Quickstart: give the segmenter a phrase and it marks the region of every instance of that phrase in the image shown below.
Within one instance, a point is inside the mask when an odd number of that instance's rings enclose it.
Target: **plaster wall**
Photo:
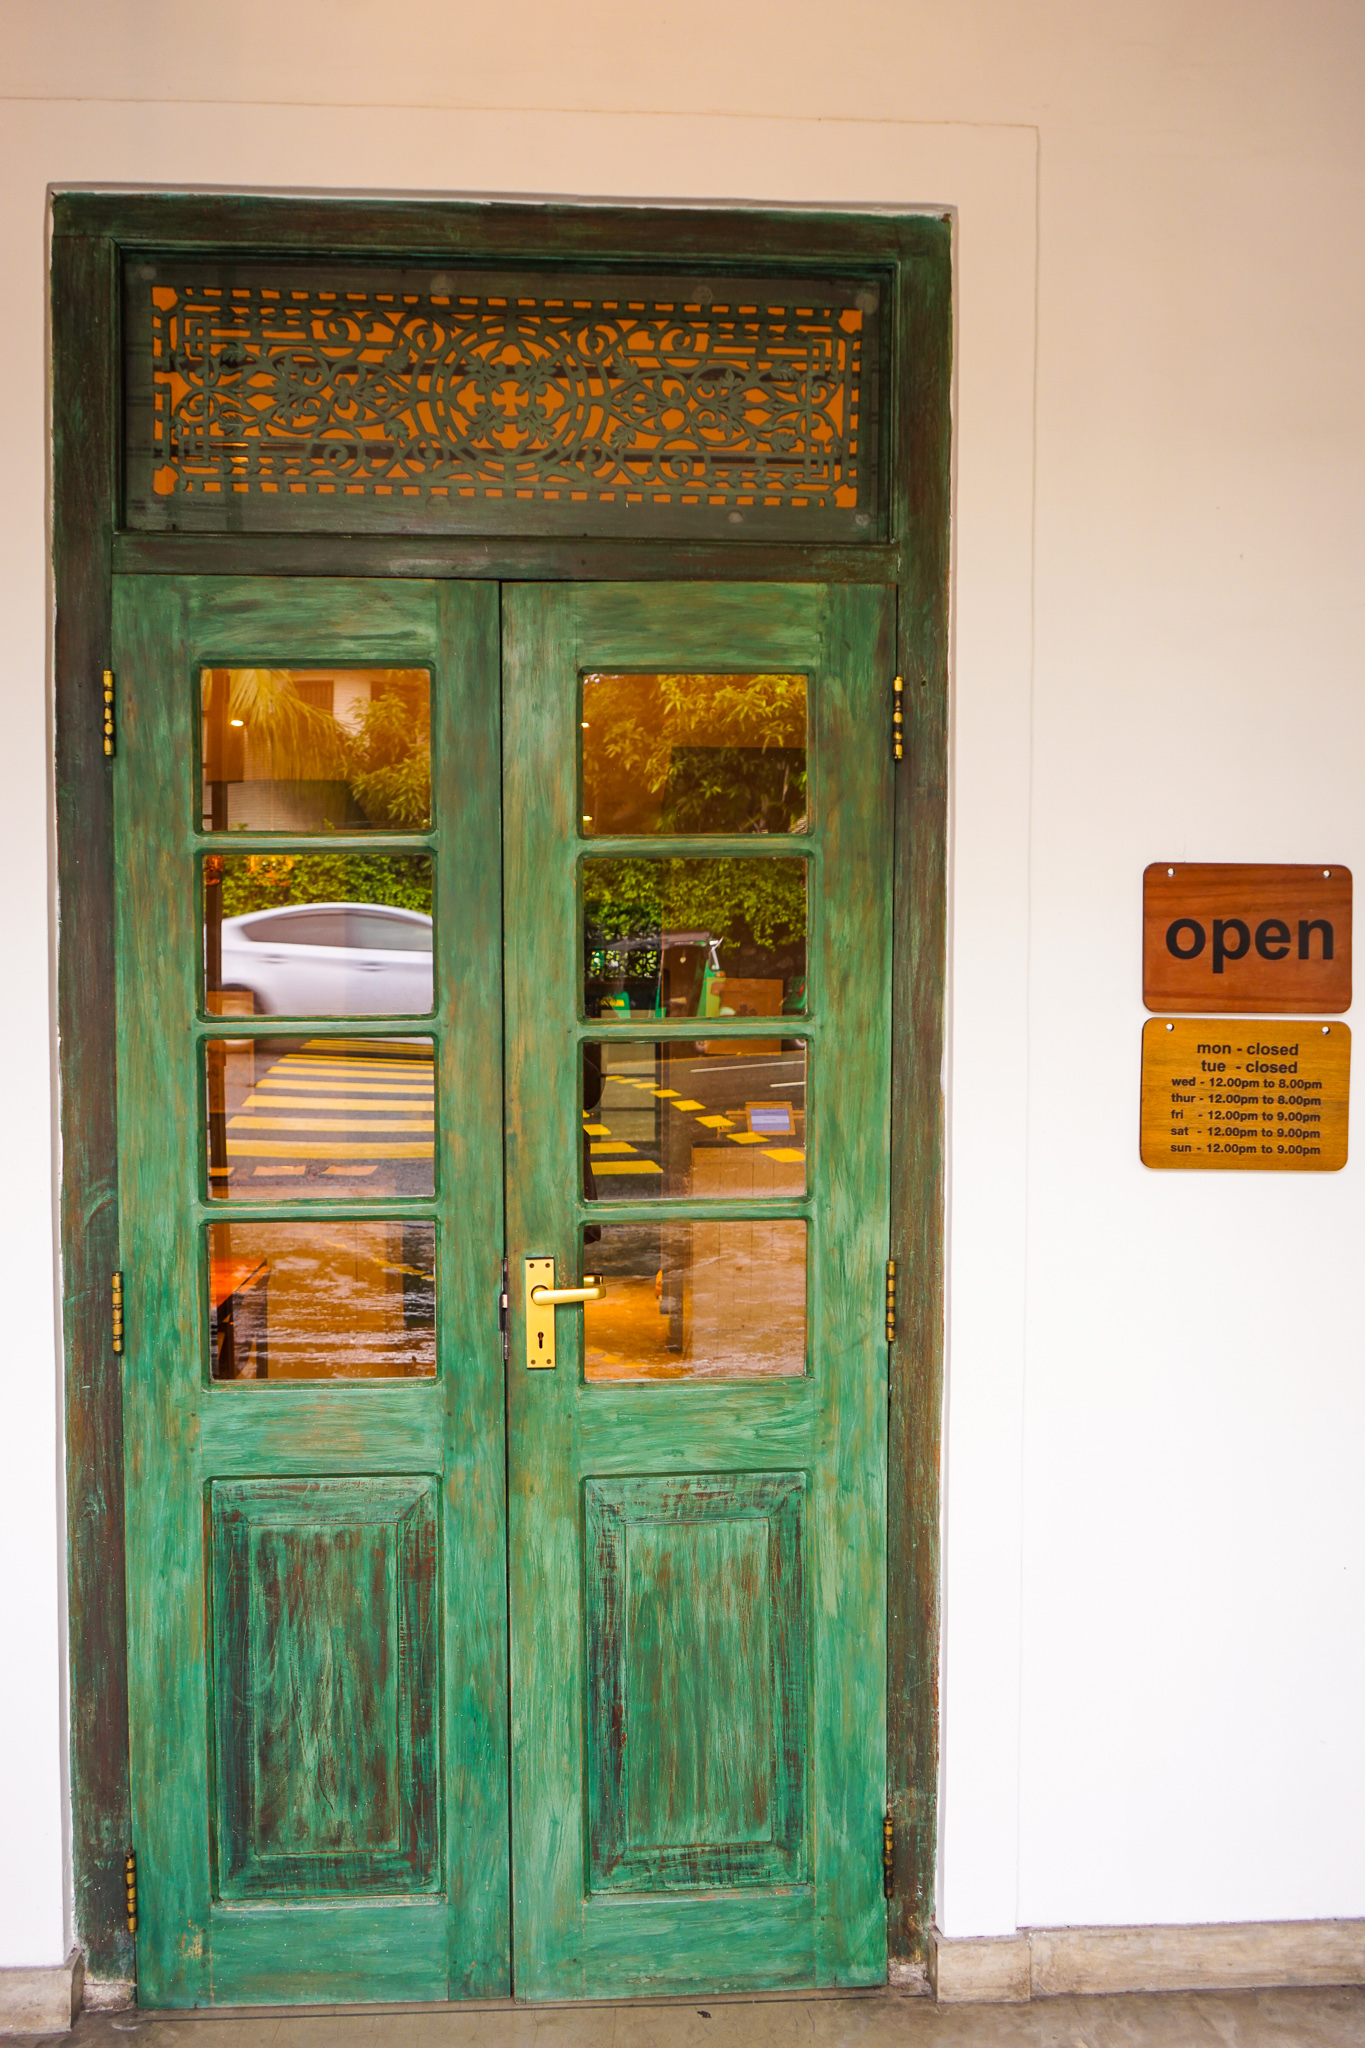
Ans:
[[[949,1935],[1008,1933],[1017,1926],[1365,1916],[1361,1442],[1365,1404],[1358,1269],[1365,1191],[1357,1165],[1329,1178],[1150,1175],[1136,1161],[1140,870],[1153,857],[1365,861],[1361,572],[1365,18],[1337,0],[1056,0],[757,5],[522,7],[515,20],[418,3],[401,22],[369,0],[184,11],[172,24],[145,0],[6,0],[0,44],[0,385],[7,402],[0,564],[7,1001],[0,1009],[6,1171],[0,1178],[0,1277],[7,1314],[0,1396],[0,1815],[0,1965],[54,1963],[66,1950],[61,1463],[54,1261],[44,213],[48,186],[94,183],[544,195],[957,209],[959,269],[950,1119],[951,1169],[940,1923]]]

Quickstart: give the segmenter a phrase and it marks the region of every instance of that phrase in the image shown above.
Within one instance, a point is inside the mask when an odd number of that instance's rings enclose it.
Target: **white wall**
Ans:
[[[1136,1164],[1139,872],[1158,857],[1365,860],[1360,689],[1365,17],[1333,0],[936,0],[637,5],[527,3],[515,15],[423,4],[396,19],[372,0],[166,11],[143,0],[7,0],[0,38],[0,382],[7,414],[0,524],[0,711],[10,767],[0,841],[9,881],[0,1055],[7,1076],[0,1240],[6,1342],[0,1372],[0,1817],[0,1964],[55,1961],[65,1949],[59,1673],[60,1497],[50,1201],[47,619],[43,210],[47,186],[92,182],[581,195],[958,208],[959,296],[951,1106],[951,1343],[947,1434],[941,1924],[954,1935],[1040,1924],[1365,1914],[1362,1578],[1365,1528],[1356,1473],[1365,1402],[1354,1256],[1364,1220],[1359,1168],[1321,1179],[1152,1175]]]

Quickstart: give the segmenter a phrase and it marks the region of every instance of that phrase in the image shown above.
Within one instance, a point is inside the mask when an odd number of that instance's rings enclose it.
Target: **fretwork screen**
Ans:
[[[213,265],[138,256],[125,264],[126,524],[155,531],[404,531],[868,541],[882,538],[879,390],[882,290],[877,278],[698,278],[334,268],[307,264]]]

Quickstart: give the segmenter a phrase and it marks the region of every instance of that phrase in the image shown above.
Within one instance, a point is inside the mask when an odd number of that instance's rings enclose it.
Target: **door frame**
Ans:
[[[904,680],[904,758],[896,775],[893,900],[892,1250],[900,1282],[889,1374],[887,1784],[895,1847],[887,1929],[891,1965],[925,1966],[934,1903],[938,1762],[940,1439],[943,1358],[944,1116],[941,1083],[945,1012],[952,306],[951,220],[940,214],[876,214],[70,192],[54,198],[51,261],[55,750],[58,922],[56,963],[62,1165],[60,1203],[66,1447],[73,1879],[77,1936],[94,1977],[133,1978],[136,1948],[125,1923],[124,1862],[130,1844],[121,1365],[111,1343],[110,1281],[118,1266],[111,777],[104,744],[103,673],[109,662],[112,573],[449,577],[499,581],[681,579],[892,583],[898,590],[897,665]],[[521,269],[578,262],[764,271],[880,269],[888,280],[889,348],[884,373],[888,539],[852,544],[403,534],[156,535],[121,528],[121,257],[136,248],[204,257],[415,257]]]

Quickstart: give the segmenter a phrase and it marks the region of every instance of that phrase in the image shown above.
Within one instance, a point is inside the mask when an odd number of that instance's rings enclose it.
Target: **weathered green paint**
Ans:
[[[56,604],[54,621],[56,802],[60,914],[57,977],[62,1173],[60,1205],[67,1459],[68,1649],[71,1700],[72,1848],[75,1917],[91,1974],[127,1979],[133,1972],[133,1944],[125,1925],[123,1871],[129,1836],[126,1626],[123,1556],[123,1432],[120,1377],[109,1339],[109,1283],[118,1262],[116,1105],[112,1039],[115,981],[113,942],[111,769],[102,752],[100,697],[109,644],[109,550],[115,511],[115,251],[106,239],[75,236],[54,247],[52,281],[54,408],[53,501]]]
[[[944,250],[948,222],[935,214],[865,215],[840,211],[593,206],[375,199],[280,198],[261,194],[162,194],[65,192],[54,199],[54,235],[109,237],[119,248],[209,254],[217,250],[327,256],[393,255],[508,264],[520,270],[546,259],[590,260],[595,267],[656,268],[671,257],[706,265],[718,274],[752,277],[776,266],[840,274],[879,264],[888,268]]]
[[[212,1957],[215,1990],[226,1985],[225,2002],[245,2005],[441,2001],[449,1995],[450,1912],[444,1898],[427,1902],[409,1899],[397,1913],[389,1901],[310,1904],[303,1919],[297,1906],[225,1905],[215,1910]]]
[[[782,1207],[810,1221],[809,1378],[800,1382],[607,1388],[582,1382],[578,1316],[560,1311],[557,1370],[530,1374],[514,1285],[509,1450],[515,1983],[530,1998],[741,1985],[876,1983],[886,1972],[879,1852],[884,1776],[886,1358],[880,1300],[889,1229],[891,778],[886,722],[895,608],[889,592],[847,586],[514,586],[503,595],[508,1256],[553,1255],[561,1272],[576,1270],[578,1227],[595,1212],[575,1198],[570,1171],[579,1138],[578,1042],[601,1027],[578,1024],[577,675],[590,668],[793,669],[812,676],[810,1014],[782,1026],[811,1046],[812,1185],[806,1199]],[[769,1644],[761,1663],[709,1671],[740,1623]],[[639,1576],[667,1572],[677,1611],[645,1627]],[[756,1814],[758,1757],[770,1772],[763,1847],[750,1817],[728,1836],[726,1815]],[[663,1700],[681,1698],[691,1675],[693,1726],[662,1730]],[[743,1525],[763,1508],[763,1584]],[[749,1776],[727,1786],[715,1756],[724,1742]],[[681,1035],[689,1026],[616,1026],[613,1036]],[[637,1528],[654,1530],[631,1579],[629,1544]],[[761,1026],[717,1025],[741,1039]],[[615,1204],[613,1216],[660,1213]]]
[[[437,1573],[437,1480],[409,1477],[212,1481],[208,1489],[213,1621],[208,1655],[216,1722],[216,1892],[220,1899],[345,1896],[430,1890],[436,1884],[441,1800],[437,1749],[440,1645]]]
[[[98,740],[100,670],[109,658],[109,564],[132,575],[559,579],[706,579],[897,583],[900,594],[899,664],[907,678],[908,758],[896,780],[893,1247],[901,1260],[900,1333],[893,1357],[889,1440],[888,1791],[897,1819],[897,1888],[888,1925],[892,1955],[922,1959],[933,1906],[937,1717],[939,1446],[942,1339],[942,1042],[947,731],[946,656],[951,338],[951,228],[943,218],[276,199],[216,195],[58,194],[53,207],[55,718],[59,916],[57,970],[61,1060],[63,1321],[65,1349],[74,1877],[77,1932],[94,1975],[128,1976],[133,1952],[123,1925],[122,1862],[129,1838],[121,1373],[108,1343],[108,1282],[117,1247],[112,848],[108,791],[120,768],[103,760]],[[134,249],[445,257],[527,266],[546,259],[654,266],[661,258],[752,275],[763,266],[884,267],[895,284],[894,355],[886,379],[892,518],[886,545],[821,547],[523,539],[441,542],[402,534],[154,537],[118,533],[118,254]],[[319,1975],[344,2000],[355,1973],[394,1967],[395,1996],[418,1996],[416,1967],[358,1934],[330,1944],[321,1908],[310,1922]],[[751,1956],[765,1981],[809,1981],[797,1943],[751,1914],[744,1935],[727,1932],[727,1982],[742,1986]],[[221,1936],[266,1996],[273,1949],[263,1908],[248,1923],[225,1922]],[[627,1438],[631,1402],[604,1388],[596,1468]],[[786,1409],[774,1424],[751,1427],[752,1454],[779,1464],[800,1417]],[[603,1983],[617,1966],[611,1942],[586,1913],[583,1953]],[[702,1909],[688,1900],[685,1920],[704,1955]],[[702,1962],[692,1988],[721,1987]],[[287,1455],[284,1431],[270,1455]]]
[[[593,1892],[789,1886],[809,1878],[807,1796],[810,1764],[807,1696],[808,1634],[804,1566],[804,1474],[737,1474],[585,1481],[585,1601],[587,1635],[589,1884]]]
[[[888,1629],[888,1800],[895,1824],[895,1878],[888,1930],[891,1954],[924,1967],[934,1912],[937,1838],[940,1466],[944,1324],[944,1019],[946,944],[948,739],[948,602],[952,311],[947,239],[902,265],[899,280],[899,348],[895,531],[903,537],[905,564],[900,590],[898,665],[905,679],[906,757],[895,778],[896,925],[893,1004],[892,1247],[900,1279],[888,1425],[889,1598]]]
[[[490,1996],[508,1991],[502,1376],[496,1306],[500,1255],[497,591],[473,584],[139,579],[115,586],[120,728],[116,779],[120,1196],[126,1315],[127,1526],[134,1845],[140,1860],[140,1996],[151,2005],[409,1996]],[[438,1380],[435,1385],[209,1386],[199,1287],[200,1231],[221,1209],[201,1196],[199,1041],[222,1024],[195,1020],[201,940],[194,878],[198,793],[198,669],[233,662],[428,666],[432,670],[434,761],[438,1100],[459,1105],[438,1124],[436,1201],[402,1206],[438,1220]],[[352,1921],[317,1917],[339,1895]],[[234,1215],[270,1214],[243,1201]]]

